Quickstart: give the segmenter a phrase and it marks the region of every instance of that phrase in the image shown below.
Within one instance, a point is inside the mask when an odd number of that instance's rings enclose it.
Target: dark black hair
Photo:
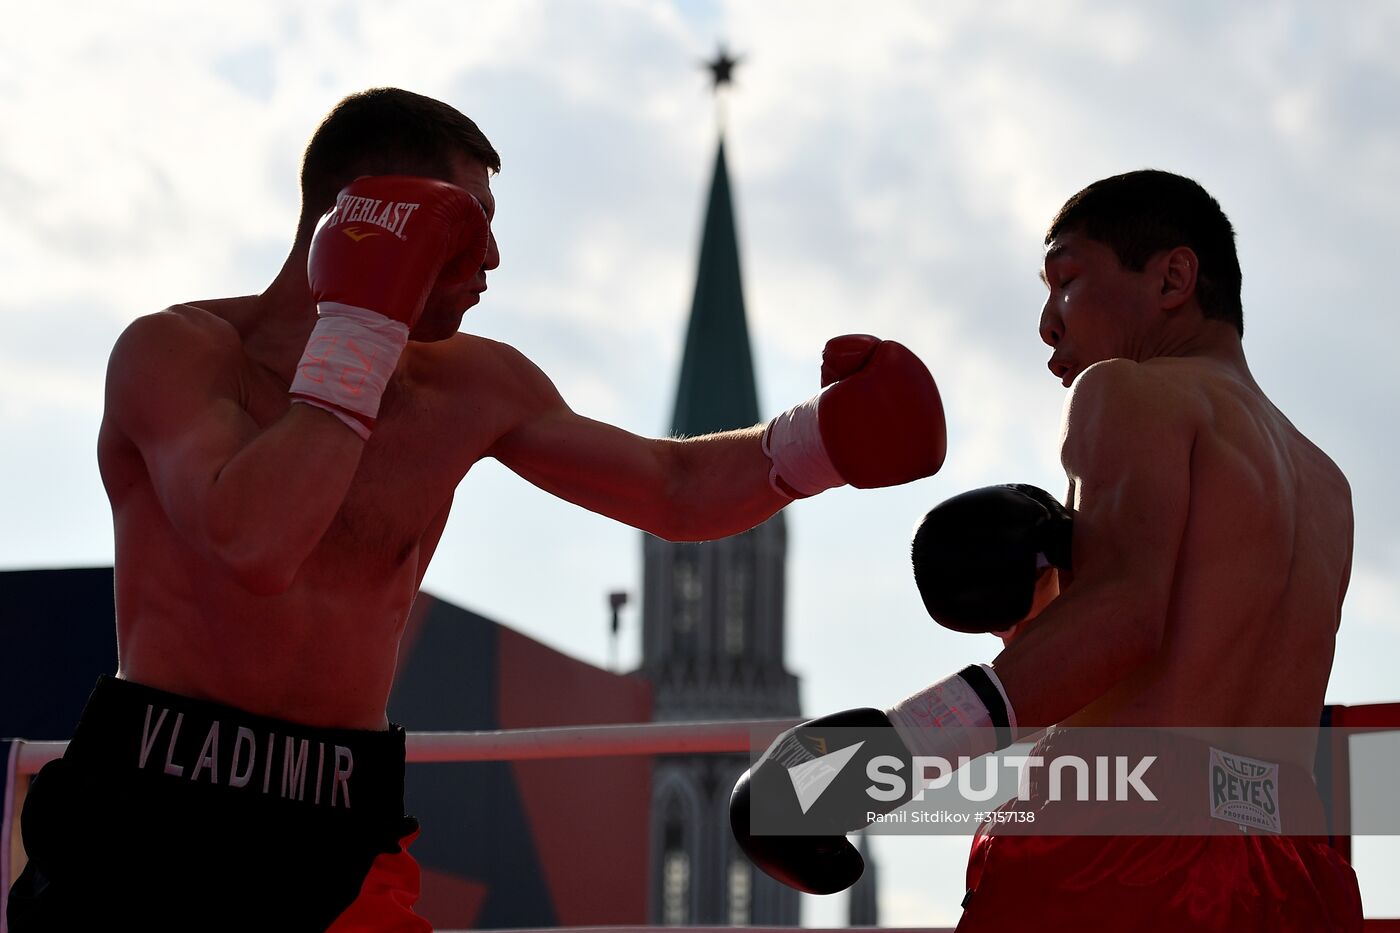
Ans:
[[[1235,247],[1234,229],[1216,200],[1197,181],[1160,170],[1140,170],[1096,181],[1068,199],[1052,221],[1044,239],[1046,244],[1064,233],[1078,233],[1111,247],[1124,268],[1140,272],[1153,254],[1183,245],[1193,250],[1199,261],[1195,294],[1206,318],[1227,321],[1243,336],[1241,293],[1242,276]]]
[[[490,173],[500,170],[500,156],[474,122],[452,106],[428,97],[396,88],[382,87],[351,94],[339,102],[321,122],[305,149],[300,173],[302,201],[297,237],[299,242],[310,235],[321,215],[333,206],[336,195],[347,184],[362,175],[409,174],[450,180],[454,162],[464,156],[482,164]]]

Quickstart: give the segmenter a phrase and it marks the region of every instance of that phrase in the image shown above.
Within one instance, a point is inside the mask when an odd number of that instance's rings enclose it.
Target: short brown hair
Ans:
[[[1124,268],[1140,272],[1153,254],[1185,245],[1196,253],[1200,264],[1195,292],[1205,318],[1228,322],[1243,336],[1241,293],[1242,277],[1236,251],[1234,229],[1218,203],[1201,185],[1189,178],[1159,170],[1139,170],[1096,181],[1068,199],[1052,221],[1045,237],[1046,245],[1063,233],[1080,233],[1111,248]]]
[[[347,184],[362,175],[412,174],[449,180],[454,160],[464,155],[480,163],[490,172],[500,171],[500,156],[474,122],[456,109],[441,101],[397,88],[381,87],[352,94],[341,100],[320,123],[305,149],[300,172],[302,204],[297,233],[298,243],[309,237],[318,219],[333,206],[336,195]]]

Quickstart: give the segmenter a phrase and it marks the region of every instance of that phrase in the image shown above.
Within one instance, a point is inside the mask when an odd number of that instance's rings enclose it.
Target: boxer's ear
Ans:
[[[1195,295],[1200,266],[1199,259],[1194,251],[1188,247],[1182,246],[1169,251],[1159,259],[1160,265],[1162,306],[1164,310],[1175,311],[1182,307]]]

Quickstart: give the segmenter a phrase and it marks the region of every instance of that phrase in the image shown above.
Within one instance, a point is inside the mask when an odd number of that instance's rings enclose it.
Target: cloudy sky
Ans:
[[[389,83],[438,97],[472,115],[502,153],[504,170],[493,182],[503,263],[463,328],[514,344],[544,368],[576,410],[645,434],[667,429],[718,122],[701,61],[723,39],[746,57],[727,107],[727,138],[762,408],[769,416],[814,392],[822,343],[837,333],[868,332],[903,341],[929,362],[948,404],[950,455],[940,476],[894,490],[832,492],[789,508],[789,666],[801,676],[807,713],[889,702],[964,664],[993,656],[995,642],[945,633],[925,619],[904,563],[911,526],[931,504],[972,486],[1017,480],[1063,490],[1055,446],[1064,391],[1048,373],[1035,327],[1043,289],[1036,277],[1043,227],[1064,198],[1095,178],[1149,165],[1188,174],[1213,191],[1235,223],[1245,279],[1246,351],[1264,390],[1352,479],[1357,513],[1356,561],[1328,700],[1347,704],[1399,699],[1400,497],[1393,479],[1400,411],[1391,292],[1400,232],[1400,6],[1391,4],[1003,2],[872,2],[858,18],[846,2],[648,2],[623,0],[283,3],[252,1],[232,5],[30,3],[9,12],[0,52],[0,474],[0,569],[106,564],[112,559],[110,519],[93,458],[106,354],[132,318],[180,301],[260,292],[282,263],[296,219],[298,154],[318,119],[344,93]],[[640,534],[544,495],[490,461],[466,477],[425,588],[582,658],[606,663],[606,592],[640,588]],[[880,838],[886,924],[926,925],[956,921],[966,842]],[[1356,858],[1370,912],[1400,914],[1400,894],[1381,884],[1382,844],[1359,842]],[[625,615],[624,667],[638,656],[638,618]],[[838,923],[834,900],[807,908],[807,923]]]

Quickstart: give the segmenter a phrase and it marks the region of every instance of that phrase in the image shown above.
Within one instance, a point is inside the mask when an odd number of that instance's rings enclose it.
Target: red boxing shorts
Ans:
[[[90,929],[158,931],[429,931],[430,925],[412,911],[419,892],[419,869],[406,849],[417,834],[417,822],[403,813],[405,734],[400,726],[384,731],[327,730],[261,717],[108,677],[100,678],[63,757],[46,765],[32,781],[20,822],[28,863],[12,887],[7,914],[12,932]]]
[[[1294,764],[1265,762],[1221,751],[1194,739],[1157,730],[1133,733],[1113,742],[1113,755],[1157,756],[1148,777],[1157,801],[1122,804],[1052,800],[1045,767],[1032,772],[1024,799],[1014,799],[999,809],[1008,819],[984,823],[973,840],[967,874],[968,891],[957,933],[1027,929],[1041,931],[1125,930],[1287,933],[1291,931],[1362,931],[1360,891],[1350,865],[1326,842],[1324,812],[1311,775]],[[1099,740],[1073,730],[1051,730],[1030,754],[1046,760],[1071,754],[1091,761],[1105,751]],[[1247,787],[1249,779],[1229,784],[1235,768],[1262,776],[1256,787],[1232,796],[1245,805],[1232,807],[1221,789]]]

